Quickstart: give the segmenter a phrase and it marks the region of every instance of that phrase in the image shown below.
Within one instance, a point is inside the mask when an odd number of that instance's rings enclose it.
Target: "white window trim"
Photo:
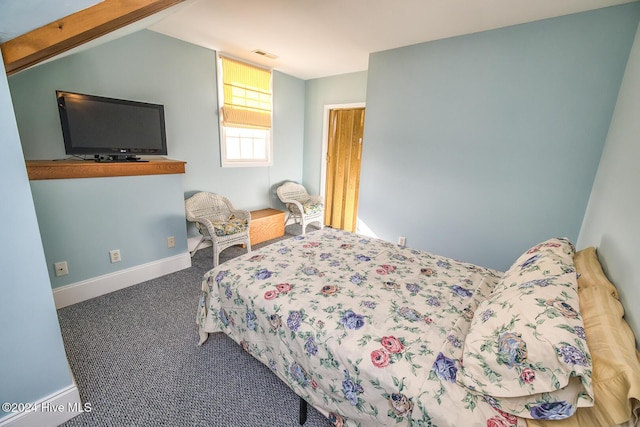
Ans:
[[[267,167],[273,165],[273,126],[268,131],[267,156],[267,160],[231,160],[226,158],[226,138],[225,127],[223,124],[223,117],[221,113],[221,108],[224,103],[224,94],[222,78],[220,57],[216,51],[216,71],[217,81],[218,103],[219,133],[220,157],[221,167]],[[229,55],[224,54],[224,56],[258,67],[267,68],[260,65],[254,64],[242,59],[235,58]],[[271,72],[271,86],[273,89],[273,72]],[[272,100],[272,124],[273,122],[273,98]]]
[[[227,146],[226,141],[226,127],[222,125],[222,120],[220,120],[220,139],[221,161],[221,167],[251,167],[272,166],[272,154],[273,150],[272,135],[272,130],[265,131],[267,132],[267,155],[265,160],[249,159],[251,160],[243,159],[228,159],[226,153]]]

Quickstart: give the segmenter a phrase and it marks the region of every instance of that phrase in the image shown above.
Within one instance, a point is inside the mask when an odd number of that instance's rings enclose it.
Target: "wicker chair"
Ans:
[[[185,206],[186,220],[194,222],[202,237],[195,249],[189,253],[193,257],[204,241],[211,241],[213,248],[213,267],[219,266],[219,255],[225,249],[231,246],[242,244],[246,245],[247,252],[251,252],[251,247],[249,233],[251,215],[249,211],[235,209],[229,200],[223,196],[206,192],[199,192],[185,200]]]
[[[305,234],[307,225],[316,221],[321,229],[324,227],[324,209],[322,196],[310,196],[304,186],[293,182],[287,182],[277,188],[276,192],[281,202],[285,204],[288,210],[288,214],[284,224],[287,224],[292,218],[296,223],[300,223],[302,227],[302,235]]]

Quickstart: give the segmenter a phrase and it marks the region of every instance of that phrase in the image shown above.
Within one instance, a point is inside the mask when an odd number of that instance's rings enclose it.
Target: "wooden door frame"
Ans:
[[[322,142],[321,161],[320,193],[320,195],[324,198],[326,194],[326,163],[328,146],[329,136],[329,118],[331,110],[340,109],[345,109],[366,108],[366,102],[359,102],[357,103],[333,104],[324,105],[323,130]]]

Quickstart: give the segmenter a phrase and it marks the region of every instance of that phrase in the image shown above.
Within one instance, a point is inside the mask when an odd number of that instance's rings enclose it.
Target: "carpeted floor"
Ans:
[[[67,426],[188,426],[273,427],[298,425],[298,397],[266,367],[242,350],[240,346],[221,333],[211,335],[203,346],[197,347],[198,336],[195,320],[202,275],[212,267],[211,248],[199,250],[192,260],[191,268],[58,310],[58,315],[69,362],[75,377],[83,403],[89,403],[92,409],[63,424]],[[310,406],[305,427],[329,427],[330,422]],[[223,252],[221,261],[240,255],[244,250],[234,247]],[[299,231],[294,224],[286,228],[288,233]]]

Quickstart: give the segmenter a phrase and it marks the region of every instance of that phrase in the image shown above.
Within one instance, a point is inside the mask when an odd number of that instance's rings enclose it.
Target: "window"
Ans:
[[[268,166],[272,164],[272,140],[271,136],[272,108],[271,71],[219,55],[219,81],[221,145],[221,162],[223,167],[240,166]]]

